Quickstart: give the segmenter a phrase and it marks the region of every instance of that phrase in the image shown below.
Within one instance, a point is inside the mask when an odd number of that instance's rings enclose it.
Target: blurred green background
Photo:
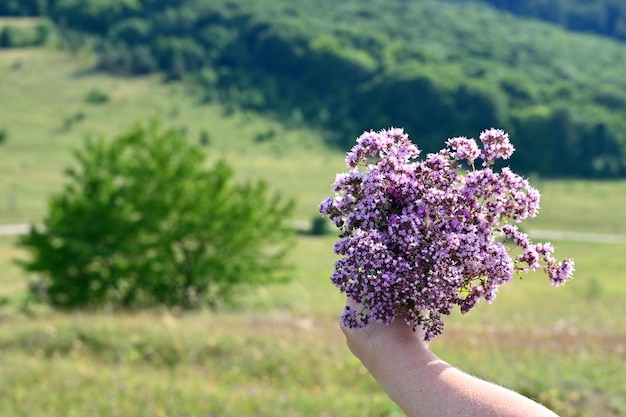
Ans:
[[[295,222],[305,228],[317,217],[317,205],[329,192],[336,173],[346,170],[342,157],[363,130],[403,126],[423,150],[438,150],[449,136],[475,136],[492,125],[509,131],[518,150],[510,164],[543,192],[540,215],[522,226],[532,236],[555,243],[557,257],[574,257],[577,269],[574,280],[561,288],[552,288],[543,274],[530,274],[503,287],[493,305],[480,305],[468,315],[452,314],[444,333],[430,345],[445,360],[467,371],[529,395],[564,416],[618,416],[626,414],[626,381],[622,375],[626,353],[625,312],[626,225],[623,208],[626,201],[626,90],[622,73],[626,59],[626,6],[616,1],[381,1],[226,1],[104,0],[6,1],[0,4],[0,122],[0,225],[36,223],[44,217],[48,197],[63,188],[63,169],[72,163],[72,153],[88,135],[113,137],[139,122],[156,119],[183,132],[206,150],[208,163],[225,158],[241,181],[264,179],[272,189],[296,200]],[[289,259],[294,268],[290,283],[252,288],[240,296],[239,308],[191,313],[164,309],[129,312],[112,310],[60,313],[43,306],[23,307],[29,276],[14,263],[28,255],[15,245],[16,236],[0,236],[0,416],[402,416],[347,349],[337,323],[344,299],[330,283],[335,235],[298,235]]]

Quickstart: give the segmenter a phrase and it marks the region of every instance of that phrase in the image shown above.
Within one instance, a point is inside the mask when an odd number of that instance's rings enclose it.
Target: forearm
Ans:
[[[468,375],[444,362],[422,345],[407,341],[407,343],[395,343],[393,347],[378,346],[378,354],[365,365],[394,402],[410,417],[445,417],[449,416],[482,417],[556,417],[554,413],[533,401],[517,393]]]
[[[395,403],[410,417],[559,417],[548,409],[526,397],[504,388],[466,374],[444,362],[428,349],[428,345],[424,341],[424,332],[419,326],[414,331],[401,319],[397,319],[388,325],[373,322],[363,329],[355,329],[342,326],[349,348],[361,361]],[[363,307],[348,298],[348,308],[359,310]]]

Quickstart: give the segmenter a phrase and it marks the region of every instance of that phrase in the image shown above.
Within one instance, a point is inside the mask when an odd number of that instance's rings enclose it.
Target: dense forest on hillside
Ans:
[[[498,9],[507,11],[513,14],[547,21],[573,31],[592,32],[626,41],[626,2],[619,0],[441,0],[456,3],[463,3],[482,2]],[[59,0],[4,0],[0,5],[0,16],[31,16],[44,15],[50,10],[54,10]],[[138,2],[124,2],[130,5]]]
[[[219,100],[237,106],[271,113],[291,123],[306,123],[327,129],[330,142],[346,149],[363,130],[402,125],[425,151],[438,149],[446,138],[456,135],[476,135],[484,128],[495,126],[509,130],[518,150],[510,164],[523,172],[552,176],[616,177],[626,175],[626,80],[622,75],[626,60],[625,44],[597,37],[572,34],[551,25],[520,19],[482,4],[432,1],[374,0],[300,0],[297,4],[289,0],[262,1],[212,0],[36,0],[4,3],[33,6],[23,14],[47,14],[74,47],[88,36],[97,47],[100,69],[128,75],[162,71],[171,79],[186,79],[201,87],[205,100]]]
[[[569,30],[596,33],[626,41],[626,2],[622,0],[446,0],[452,2],[464,3],[481,1],[494,7],[517,15],[544,20],[561,26]]]

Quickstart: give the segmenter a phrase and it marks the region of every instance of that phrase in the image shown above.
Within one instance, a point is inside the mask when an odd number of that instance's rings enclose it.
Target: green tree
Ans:
[[[237,184],[233,182],[233,171],[222,161],[207,169],[201,147],[193,146],[176,130],[163,131],[154,123],[147,127],[138,126],[110,142],[102,138],[88,140],[82,150],[76,152],[76,165],[67,170],[67,184],[64,190],[51,198],[47,215],[40,227],[35,227],[20,239],[20,244],[29,250],[32,257],[22,265],[40,278],[32,286],[33,294],[42,294],[47,302],[60,308],[97,307],[107,303],[130,308],[160,305],[194,308],[205,305],[215,306],[232,301],[236,290],[248,285],[286,280],[285,254],[293,234],[286,221],[292,212],[292,202],[271,194],[264,182]]]

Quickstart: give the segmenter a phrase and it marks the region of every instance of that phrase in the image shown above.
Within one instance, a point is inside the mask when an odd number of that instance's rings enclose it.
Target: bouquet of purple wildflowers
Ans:
[[[446,148],[418,160],[420,152],[402,129],[395,128],[378,132],[366,132],[357,139],[357,143],[347,155],[346,161],[349,171],[338,175],[333,186],[334,196],[326,198],[320,205],[320,213],[328,216],[341,231],[334,252],[343,256],[336,263],[331,280],[343,293],[362,304],[364,309],[356,310],[347,306],[341,318],[347,327],[365,327],[372,320],[388,324],[400,316],[412,328],[423,326],[426,340],[431,340],[443,331],[442,315],[450,314],[452,308],[458,304],[462,313],[468,312],[482,297],[489,303],[495,298],[498,286],[511,280],[514,273],[545,269],[553,286],[562,285],[574,272],[574,263],[570,258],[559,262],[552,256],[554,249],[550,243],[531,244],[527,235],[512,224],[536,216],[539,206],[540,194],[527,181],[506,167],[497,172],[492,167],[496,160],[509,158],[515,149],[503,130],[491,129],[481,133],[482,150],[474,139],[459,137],[448,140]],[[514,246],[521,249],[515,258],[510,255]],[[481,169],[476,168],[477,160],[481,160]]]

